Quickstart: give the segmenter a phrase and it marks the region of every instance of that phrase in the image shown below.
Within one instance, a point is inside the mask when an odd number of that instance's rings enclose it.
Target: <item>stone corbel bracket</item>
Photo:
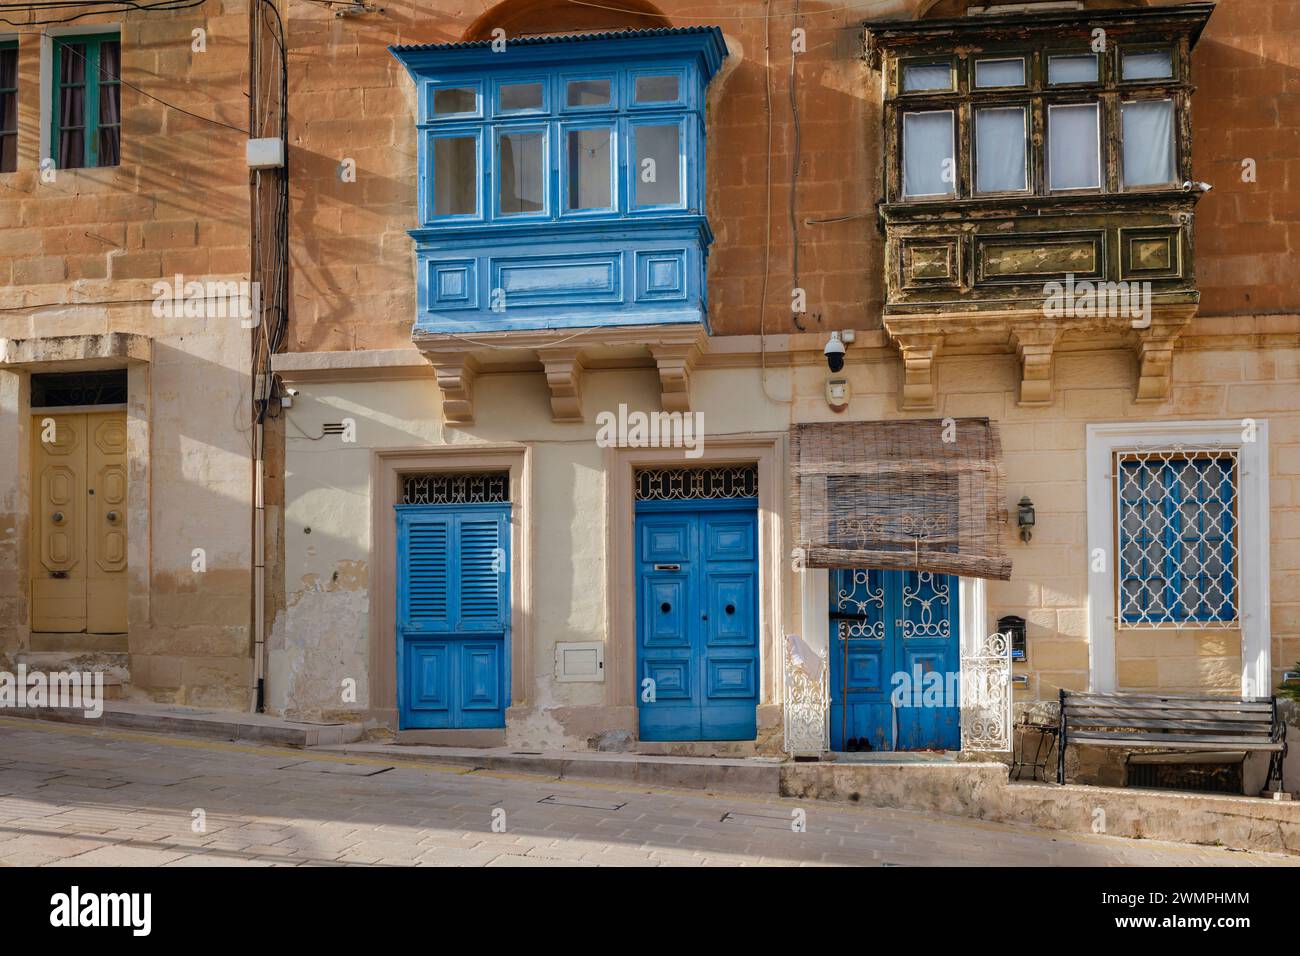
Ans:
[[[936,384],[934,376],[934,364],[942,345],[942,336],[938,334],[922,333],[904,333],[893,336],[901,354],[903,366],[900,400],[900,409],[906,411],[934,409],[936,405]]]
[[[1021,378],[1018,404],[1023,407],[1044,406],[1051,404],[1053,396],[1053,353],[1060,336],[1061,329],[1053,323],[1017,323],[1012,325],[1011,338],[1021,365]]]
[[[933,364],[943,347],[971,349],[973,343],[1001,342],[1013,348],[1021,364],[1019,406],[1048,406],[1053,400],[1053,355],[1065,336],[1094,338],[1105,347],[1122,347],[1126,341],[1136,352],[1139,367],[1134,396],[1136,402],[1165,402],[1170,396],[1173,351],[1177,340],[1195,316],[1198,306],[1193,302],[1152,306],[1148,324],[1138,326],[1129,314],[1061,319],[1048,317],[1038,311],[974,312],[884,316],[885,330],[901,352],[903,367],[901,410],[932,410],[936,404]]]
[[[581,386],[584,369],[581,349],[574,347],[538,349],[537,356],[542,363],[550,395],[552,419],[557,422],[582,422],[584,417],[581,405]]]
[[[434,353],[425,353],[434,370],[436,381],[442,394],[444,419],[449,426],[464,426],[474,424],[473,386],[479,370],[479,362],[472,356],[465,353]]]
[[[704,336],[702,332],[697,337],[678,341],[651,343],[649,349],[656,363],[660,380],[661,406],[665,412],[685,412],[690,410],[690,375],[703,350]]]
[[[1190,324],[1197,310],[1197,305],[1186,305],[1153,307],[1149,327],[1133,329],[1132,342],[1138,361],[1138,377],[1135,385],[1134,402],[1162,402],[1168,400],[1171,394],[1173,353],[1177,340]]]

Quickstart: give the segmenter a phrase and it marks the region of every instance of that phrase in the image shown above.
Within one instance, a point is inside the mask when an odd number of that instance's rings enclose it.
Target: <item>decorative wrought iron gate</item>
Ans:
[[[1012,695],[1011,672],[1011,635],[995,633],[984,636],[972,653],[963,653],[961,661],[961,727],[962,747],[963,751],[1005,752],[1011,750],[1011,713]]]
[[[784,729],[785,751],[791,755],[806,754],[821,754],[829,748],[829,726],[827,721],[829,704],[828,681],[828,664],[823,655],[796,635],[787,635],[784,644]]]

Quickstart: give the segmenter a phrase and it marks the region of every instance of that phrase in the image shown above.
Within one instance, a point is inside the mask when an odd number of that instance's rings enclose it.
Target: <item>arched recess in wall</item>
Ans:
[[[599,6],[562,0],[504,0],[481,15],[471,24],[461,39],[466,42],[490,40],[494,29],[503,28],[507,37],[531,35],[600,32],[671,27],[672,23],[658,8],[645,0],[600,0]]]
[[[1007,12],[1019,12],[1017,8],[1023,7],[1027,0],[916,0],[915,5],[915,19],[935,19],[965,16],[969,7],[993,7],[1006,6],[1013,8]],[[1084,9],[1119,9],[1148,6],[1146,0],[1080,0]]]

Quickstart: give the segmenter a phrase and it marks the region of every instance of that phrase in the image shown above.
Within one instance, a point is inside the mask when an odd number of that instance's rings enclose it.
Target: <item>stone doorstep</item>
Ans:
[[[851,802],[857,806],[941,814],[1081,834],[1104,833],[1111,836],[1224,847],[1237,850],[1300,855],[1300,802],[1234,795],[1050,783],[1009,781],[1004,763],[969,762],[899,763],[786,763],[781,766],[781,795],[788,797]]]
[[[493,771],[544,775],[561,779],[584,779],[672,788],[724,791],[777,796],[780,791],[781,761],[776,758],[712,758],[619,753],[561,751],[525,752],[506,747],[472,748],[382,743],[348,743],[318,748],[334,753]]]
[[[105,700],[102,717],[87,718],[82,711],[59,708],[7,708],[0,711],[0,716],[23,717],[148,732],[188,735],[215,739],[249,741],[299,748],[349,743],[361,739],[365,729],[362,723],[310,724],[259,714],[135,702],[110,700]]]

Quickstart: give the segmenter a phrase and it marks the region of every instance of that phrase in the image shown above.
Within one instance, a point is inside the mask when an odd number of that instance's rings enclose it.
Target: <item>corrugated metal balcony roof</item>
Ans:
[[[508,39],[509,46],[560,44],[602,39],[645,38],[706,33],[717,30],[716,26],[700,25],[695,26],[599,32],[579,34],[554,34],[514,37]],[[445,43],[400,45],[389,47],[394,53],[425,51],[489,48],[494,40],[485,40]]]

